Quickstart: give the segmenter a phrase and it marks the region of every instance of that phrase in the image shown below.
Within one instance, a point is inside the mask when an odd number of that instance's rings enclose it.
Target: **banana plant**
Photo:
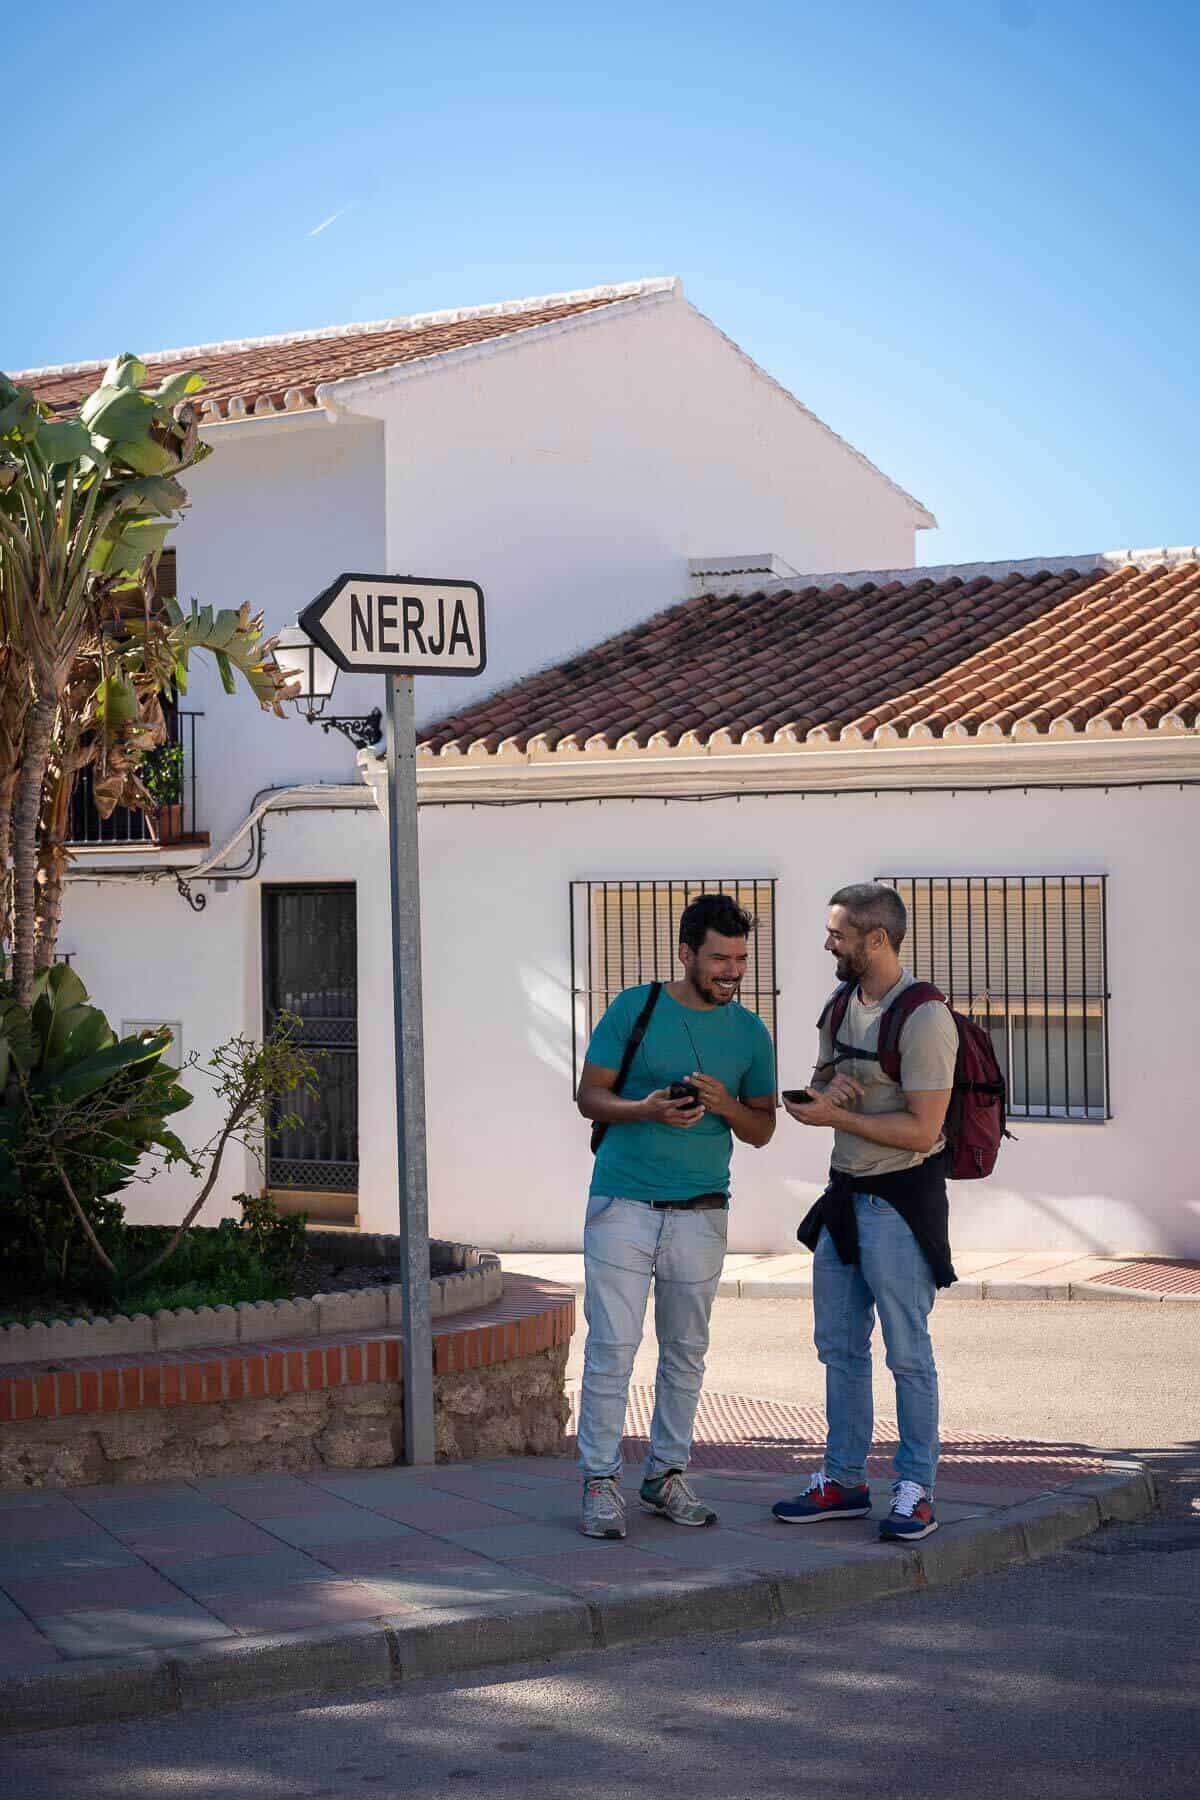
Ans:
[[[153,573],[167,537],[188,503],[179,476],[211,453],[200,437],[193,397],[203,384],[199,376],[184,372],[150,388],[144,362],[126,354],[113,360],[74,418],[56,418],[32,393],[0,375],[0,863],[5,875],[0,903],[0,935],[12,943],[12,981],[18,1001],[31,1004],[35,971],[51,964],[58,927],[70,791],[84,765],[101,764],[100,794],[105,805],[150,803],[135,774],[142,755],[163,737],[160,696],[186,680],[189,655],[198,649],[214,656],[227,691],[240,673],[263,706],[280,713],[285,683],[252,609],[183,608],[155,596]]]

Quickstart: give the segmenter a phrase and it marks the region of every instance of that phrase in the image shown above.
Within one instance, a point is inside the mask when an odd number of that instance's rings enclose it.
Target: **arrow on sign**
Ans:
[[[486,664],[484,605],[482,589],[472,581],[346,573],[340,576],[301,612],[299,624],[340,669],[354,673],[478,675]]]

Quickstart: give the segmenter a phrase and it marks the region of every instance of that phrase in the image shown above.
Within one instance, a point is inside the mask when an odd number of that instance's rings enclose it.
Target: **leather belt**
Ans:
[[[644,1203],[656,1210],[701,1210],[724,1209],[728,1206],[728,1195],[721,1193],[709,1193],[682,1200],[657,1201],[651,1200]]]

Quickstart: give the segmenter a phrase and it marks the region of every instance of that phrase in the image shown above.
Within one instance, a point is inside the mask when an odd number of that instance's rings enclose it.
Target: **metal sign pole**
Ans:
[[[410,1465],[434,1462],[433,1362],[429,1286],[429,1254],[421,972],[415,722],[412,674],[387,675],[387,762],[390,844],[390,890],[393,960],[395,1094],[404,1325],[403,1358],[404,1461]]]

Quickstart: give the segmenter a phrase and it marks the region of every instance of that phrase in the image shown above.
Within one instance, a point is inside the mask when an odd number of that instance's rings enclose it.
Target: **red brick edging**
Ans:
[[[0,1423],[267,1397],[361,1383],[400,1380],[402,1336],[389,1329],[266,1343],[261,1349],[238,1345],[80,1359],[68,1367],[52,1361],[8,1367],[0,1375]],[[533,1277],[506,1274],[503,1297],[492,1305],[433,1325],[434,1374],[451,1374],[500,1364],[569,1343],[575,1325],[575,1296],[567,1289]]]

